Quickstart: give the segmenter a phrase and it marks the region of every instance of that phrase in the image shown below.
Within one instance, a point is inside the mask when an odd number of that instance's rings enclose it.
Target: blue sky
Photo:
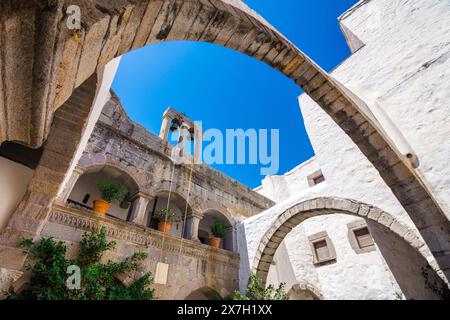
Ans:
[[[314,155],[310,142],[305,130],[297,99],[302,91],[289,79],[262,63],[237,52],[211,44],[186,42],[169,42],[150,46],[131,52],[124,56],[113,84],[113,88],[120,98],[129,116],[152,132],[158,134],[161,124],[161,116],[168,105],[185,114],[194,120],[202,120],[204,129],[215,128],[221,130],[238,128],[247,129],[280,129],[280,165],[279,174],[283,174]],[[326,70],[330,71],[350,54],[338,24],[337,17],[357,2],[357,0],[246,0],[245,2]],[[259,186],[263,177],[260,173],[260,165],[214,165],[215,168],[252,188]]]

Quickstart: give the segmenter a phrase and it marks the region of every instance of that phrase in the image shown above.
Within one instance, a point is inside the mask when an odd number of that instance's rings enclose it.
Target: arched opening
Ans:
[[[189,293],[184,299],[185,300],[217,300],[221,299],[221,298],[220,294],[216,291],[208,287],[203,287]]]
[[[107,215],[123,220],[127,220],[128,219],[131,207],[131,197],[139,191],[139,187],[133,178],[126,172],[114,166],[104,165],[88,167],[78,179],[70,193],[67,202],[70,204],[87,209],[92,210],[95,200],[101,199],[101,195],[97,183],[108,180],[114,183],[119,183],[125,185],[125,191],[127,195],[121,203],[113,203]]]
[[[220,248],[226,250],[231,251],[235,251],[235,246],[234,242],[235,240],[233,228],[232,224],[226,216],[220,212],[216,210],[207,210],[204,214],[199,224],[199,230],[198,237],[200,241],[204,244],[210,244],[210,238],[214,236],[212,228],[215,223],[218,223],[224,226],[226,231],[223,237],[220,242]]]
[[[146,219],[148,228],[149,227],[157,230],[159,222],[164,218],[163,212],[168,208],[174,212],[177,217],[176,221],[173,221],[169,234],[178,237],[186,238],[186,225],[185,220],[191,215],[192,211],[191,207],[184,198],[176,192],[164,190],[156,193],[155,197],[150,202],[148,206]]]
[[[323,300],[323,296],[322,295],[318,290],[307,284],[295,284],[288,292],[289,300]]]
[[[349,230],[349,243],[348,248],[352,247],[363,260],[373,255],[373,250],[379,251],[379,255],[406,299],[442,299],[448,298],[448,288],[439,271],[432,268],[427,260],[423,241],[417,236],[416,231],[407,227],[385,212],[372,206],[345,199],[331,198],[320,198],[305,201],[290,208],[280,215],[262,239],[253,264],[253,270],[265,283],[270,270],[273,266],[273,260],[283,242],[303,224],[320,217],[355,216],[366,220],[368,228],[361,225],[356,220],[357,225],[344,225]],[[308,251],[311,258],[309,263],[319,274],[329,272],[327,281],[333,283],[335,290],[344,279],[358,279],[358,270],[354,268],[339,269],[340,258],[343,258],[341,250],[326,231],[314,235],[306,234],[304,241],[310,243],[300,250]],[[360,287],[364,288],[363,282],[367,280],[362,278]],[[333,228],[333,233],[337,234],[337,230]],[[337,226],[335,221],[330,225]],[[346,231],[342,234],[346,238]],[[354,239],[350,237],[352,231]]]
[[[292,79],[326,111],[352,139],[377,170],[416,224],[446,273],[449,272],[447,251],[441,250],[448,247],[449,221],[426,185],[395,148],[373,119],[358,106],[358,102],[311,60],[267,23],[240,1],[214,1],[207,4],[186,0],[181,4],[177,1],[142,1],[126,5],[122,2],[98,3],[94,1],[81,3],[81,12],[91,12],[88,20],[83,16],[83,32],[74,32],[60,35],[56,32],[66,32],[66,28],[61,27],[66,21],[62,17],[62,6],[49,6],[45,11],[35,4],[30,4],[29,10],[23,10],[15,19],[20,20],[47,21],[41,24],[17,24],[23,27],[10,30],[12,34],[3,40],[2,47],[15,49],[31,59],[23,59],[21,54],[7,55],[4,65],[11,66],[11,78],[3,84],[8,92],[16,92],[8,105],[9,110],[18,110],[7,115],[10,123],[1,126],[12,132],[2,133],[2,140],[8,139],[20,141],[33,146],[41,146],[47,135],[53,112],[59,108],[83,82],[112,59],[134,49],[156,42],[182,39],[213,42],[245,53],[267,63]],[[33,113],[32,120],[20,127],[14,123],[23,123],[24,114],[19,110],[29,110]],[[21,37],[25,33],[37,37],[46,36],[36,45],[27,37]],[[16,5],[10,5],[4,12],[7,17]],[[68,158],[69,164],[73,156],[73,152],[63,152]],[[21,60],[27,60],[30,65],[24,66]],[[52,97],[48,98],[48,92],[56,92]],[[30,89],[34,98],[29,99]],[[62,59],[52,59],[56,56]]]

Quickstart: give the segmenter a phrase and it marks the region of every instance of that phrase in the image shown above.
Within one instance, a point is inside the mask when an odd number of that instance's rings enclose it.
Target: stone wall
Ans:
[[[0,117],[0,141],[17,141],[32,147],[40,147],[47,138],[45,148],[52,147],[61,151],[57,166],[38,166],[36,183],[32,182],[31,190],[39,183],[47,187],[45,204],[26,196],[19,211],[34,204],[45,208],[41,215],[44,220],[54,199],[54,189],[59,192],[72,166],[72,160],[77,152],[67,141],[81,142],[77,132],[68,137],[60,130],[52,130],[55,120],[65,124],[72,119],[71,113],[77,113],[73,97],[86,92],[98,92],[99,83],[93,81],[109,61],[130,51],[156,42],[179,40],[208,41],[244,53],[268,64],[296,82],[345,132],[372,164],[414,221],[443,270],[450,273],[449,244],[450,224],[445,217],[442,196],[445,192],[445,182],[435,184],[441,191],[435,193],[429,177],[422,179],[422,172],[431,171],[434,158],[420,171],[416,170],[416,153],[406,153],[394,139],[395,134],[390,134],[381,127],[381,121],[374,116],[361,100],[322,69],[240,0],[225,0],[145,1],[75,1],[87,15],[82,15],[81,28],[75,32],[65,27],[67,16],[62,2],[55,5],[50,1],[0,2],[1,43],[0,48],[1,79],[0,94],[0,114],[9,116]],[[445,1],[433,0],[429,6],[418,0],[408,2],[379,0],[361,3],[360,10],[375,3],[399,10],[399,14],[386,14],[380,26],[386,27],[381,31],[390,33],[391,42],[380,42],[369,51],[374,55],[388,47],[394,49],[389,53],[407,52],[406,58],[402,57],[402,62],[412,61],[416,52],[425,53],[433,59],[414,63],[415,71],[420,70],[420,86],[444,87],[448,81],[437,81],[436,73],[422,73],[421,70],[435,70],[440,63],[445,63],[447,42],[438,42],[448,36],[448,14]],[[92,103],[84,105],[79,121],[86,124],[96,121]],[[387,62],[377,66],[379,70],[389,71],[378,78],[381,88],[392,71],[391,56],[382,55]],[[352,79],[372,77],[374,73],[365,64],[353,69]],[[1,234],[2,246],[18,245],[10,240],[12,231],[9,229]],[[381,35],[366,28],[362,35],[355,33],[352,41],[364,43],[364,35]],[[413,121],[411,125],[411,134],[422,134],[420,128],[424,123]],[[394,28],[399,24],[415,32],[413,37]],[[415,79],[411,72],[398,72],[406,79]],[[408,22],[397,23],[395,17],[406,17]],[[45,182],[37,179],[45,175],[52,177]],[[404,39],[418,39],[413,43],[406,43]],[[427,42],[424,46],[417,45],[424,38]],[[416,117],[422,120],[423,109]],[[421,158],[427,154],[417,151]],[[415,97],[412,91],[406,98]],[[368,45],[354,54],[360,54]],[[44,156],[51,154],[44,149]],[[66,106],[65,112],[57,112]],[[355,25],[364,25],[357,20]],[[447,118],[444,112],[440,118]],[[439,148],[433,151],[447,151]],[[434,50],[430,56],[428,49]],[[445,99],[446,93],[439,97]]]
[[[82,12],[89,12],[89,15],[81,15],[81,28],[76,31],[66,29],[67,15],[63,2],[56,4],[46,1],[20,3],[12,2],[1,2],[0,21],[2,28],[0,59],[3,84],[0,91],[0,113],[9,116],[0,118],[0,141],[13,140],[34,147],[40,147],[49,135],[54,112],[66,102],[77,89],[96,73],[100,73],[108,62],[130,51],[156,42],[180,40],[205,41],[228,47],[260,60],[289,77],[317,102],[347,134],[374,166],[413,219],[426,240],[431,243],[433,253],[445,270],[448,265],[445,236],[450,233],[450,225],[427,183],[423,182],[420,173],[415,170],[415,153],[404,153],[404,148],[395,143],[393,135],[382,128],[380,122],[368,109],[364,102],[328,74],[240,0],[186,0],[181,2],[168,0],[148,1],[75,1],[74,5],[79,5]],[[434,0],[435,12],[446,12],[439,7],[445,6],[445,2]],[[96,118],[94,112],[86,114],[86,123]],[[348,37],[362,45],[357,36]],[[445,26],[437,25],[436,31],[445,30]],[[446,16],[435,21],[448,21]],[[397,1],[394,6],[404,5]],[[98,90],[96,85],[89,90]],[[372,2],[362,1],[361,5]],[[65,154],[72,159],[73,154]],[[433,244],[436,239],[441,243]],[[408,7],[413,1],[403,6]]]
[[[77,252],[78,244],[84,232],[102,227],[106,228],[108,238],[117,242],[116,249],[108,252],[103,259],[107,260],[120,261],[136,252],[144,252],[148,254],[148,258],[143,263],[143,272],[152,272],[155,276],[156,264],[160,261],[169,264],[168,284],[164,285],[154,285],[158,299],[185,299],[191,292],[201,288],[207,287],[217,292],[225,298],[238,288],[238,278],[239,256],[235,253],[196,243],[168,235],[164,235],[157,231],[127,223],[120,220],[66,206],[55,205],[40,236],[51,236],[66,243],[69,257]]]
[[[81,159],[78,166],[84,168],[101,165],[112,165],[121,169],[133,177],[139,188],[139,192],[147,194],[151,197],[162,191],[169,191],[172,167],[171,155],[172,145],[153,134],[128,118],[117,97],[113,96],[105,105],[103,111]],[[235,222],[259,213],[273,205],[272,201],[205,164],[191,166],[182,164],[175,166],[172,184],[172,191],[182,196],[185,200],[189,199],[189,205],[195,213],[202,214],[208,210],[217,210],[226,216],[230,221]],[[192,188],[189,196],[189,183],[192,167]]]

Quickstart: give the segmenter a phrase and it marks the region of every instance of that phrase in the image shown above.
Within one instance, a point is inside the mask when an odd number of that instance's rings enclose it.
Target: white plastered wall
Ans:
[[[0,231],[5,227],[8,222],[10,217],[22,199],[25,194],[28,184],[32,177],[34,172],[32,169],[0,156]]]
[[[418,156],[420,163],[418,170],[447,214],[450,212],[450,168],[447,163],[450,158],[450,125],[448,121],[450,116],[450,13],[448,0],[411,1],[391,0],[361,1],[361,6],[343,16],[341,23],[365,45],[332,72],[333,77],[355,93],[371,107],[382,108]],[[279,214],[300,201],[320,196],[333,196],[353,199],[377,206],[414,229],[413,223],[391,191],[385,184],[376,170],[351,140],[316,103],[306,95],[301,95],[299,100],[307,131],[316,154],[315,159],[327,181],[315,187],[303,190],[309,164],[300,166],[300,173],[293,171],[284,176],[267,178],[257,191],[281,203],[259,215],[245,220],[239,227],[238,248],[245,252],[240,271],[241,289],[244,287],[260,240]],[[290,256],[295,256],[295,246],[286,245]],[[293,267],[297,277],[301,277],[299,265]],[[327,221],[317,218],[318,225],[324,227]],[[394,283],[385,298],[397,289]],[[330,237],[340,237],[336,228]],[[372,297],[381,297],[375,292]],[[286,240],[294,236],[294,231]],[[293,242],[298,248],[298,241]]]

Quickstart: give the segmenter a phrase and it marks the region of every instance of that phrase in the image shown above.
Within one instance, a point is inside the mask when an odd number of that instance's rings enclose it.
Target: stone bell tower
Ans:
[[[162,123],[159,136],[162,140],[167,141],[169,137],[169,131],[175,132],[174,131],[180,130],[180,133],[178,142],[178,146],[180,149],[180,154],[182,157],[185,153],[185,140],[193,141],[194,149],[194,155],[195,163],[201,163],[202,142],[203,134],[201,124],[193,121],[183,114],[177,111],[171,107],[170,107],[165,110],[162,119]]]

